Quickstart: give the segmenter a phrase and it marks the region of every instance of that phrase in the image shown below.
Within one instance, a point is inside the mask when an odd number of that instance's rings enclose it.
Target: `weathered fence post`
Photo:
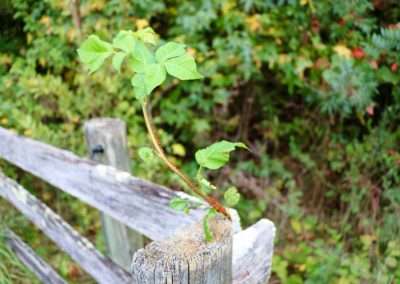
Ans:
[[[204,240],[204,233],[202,224],[195,224],[180,232],[174,237],[168,240],[152,242],[147,247],[136,252],[133,258],[131,270],[133,279],[133,283],[152,284],[232,284],[232,233],[231,222],[221,217],[217,217],[210,220],[210,228],[214,235],[214,241],[207,243]]]
[[[92,160],[105,164],[110,165],[118,169],[125,171],[130,172],[130,163],[127,146],[126,135],[126,124],[122,121],[118,119],[106,118],[91,119],[85,123],[84,128],[89,154]],[[144,246],[144,237],[138,233],[130,229],[113,218],[102,213],[102,218],[103,230],[106,242],[108,255],[118,264],[124,268],[129,269],[133,253]]]

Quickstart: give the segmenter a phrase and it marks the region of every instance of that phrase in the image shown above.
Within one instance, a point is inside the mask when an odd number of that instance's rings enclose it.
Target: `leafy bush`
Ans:
[[[203,147],[216,139],[239,140],[249,145],[250,151],[239,155],[233,166],[223,168],[221,172],[207,177],[221,188],[234,183],[243,196],[238,208],[246,225],[267,216],[277,224],[279,237],[274,265],[274,279],[286,283],[395,283],[400,281],[398,246],[400,203],[399,188],[400,170],[399,127],[400,95],[399,80],[400,4],[394,0],[315,1],[309,0],[255,0],[135,1],[81,0],[80,14],[65,1],[45,0],[13,0],[6,3],[0,40],[0,124],[26,135],[84,154],[81,126],[84,120],[97,116],[115,116],[127,121],[129,131],[128,139],[133,159],[137,161],[136,149],[146,144],[145,124],[140,115],[140,104],[131,98],[130,80],[113,80],[112,66],[89,77],[82,71],[75,52],[83,37],[93,33],[109,41],[117,31],[144,28],[151,25],[160,36],[170,41],[185,42],[198,60],[199,70],[205,77],[204,82],[187,82],[180,84],[173,80],[156,89],[153,110],[161,118],[156,121],[163,145],[167,145],[168,156],[189,174],[195,177],[194,149]],[[134,174],[176,187],[182,186],[175,176],[168,174],[160,164],[132,163]],[[55,205],[85,208],[64,197]],[[72,221],[95,218],[92,212],[89,216],[71,217]],[[4,36],[11,26],[18,28]],[[12,171],[22,179],[21,172]]]

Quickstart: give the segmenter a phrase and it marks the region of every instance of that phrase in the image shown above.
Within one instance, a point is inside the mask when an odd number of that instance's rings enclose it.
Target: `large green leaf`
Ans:
[[[144,83],[147,96],[148,95],[153,91],[153,89],[162,84],[166,78],[166,72],[164,66],[154,63],[152,64],[145,65],[144,70]]]
[[[133,52],[137,41],[134,36],[132,31],[120,31],[114,39],[113,41],[113,45],[114,47],[122,50],[127,53]]]
[[[153,55],[145,45],[145,44],[139,41],[137,41],[133,52],[131,57],[130,58],[129,63],[132,67],[135,72],[143,73],[145,69],[145,66],[151,63],[155,62]]]
[[[145,43],[153,44],[154,45],[157,43],[158,37],[157,35],[151,27],[149,27],[139,30],[133,34],[138,38],[138,39]]]
[[[165,61],[165,66],[168,73],[173,76],[181,80],[191,80],[203,78],[203,76],[197,71],[196,64],[194,58],[190,55],[186,53],[182,55],[181,56],[172,58]]]
[[[127,54],[124,52],[117,52],[113,57],[112,61],[112,65],[116,71],[120,72],[121,67],[122,63],[125,58]]]
[[[157,49],[156,54],[155,52],[156,60],[161,63],[162,63],[168,59],[181,56],[185,54],[185,45],[183,44],[172,42],[168,42]]]
[[[83,42],[81,46],[78,50],[78,54],[80,59],[89,69],[90,73],[92,73],[99,69],[107,58],[113,53],[112,45],[110,43],[103,41],[96,35],[90,35],[88,39]]]
[[[142,73],[136,73],[131,80],[131,83],[134,88],[134,94],[136,98],[140,101],[143,101],[144,99],[147,95],[145,88],[144,81],[144,74]]]
[[[237,147],[243,148],[247,148],[245,144],[238,142],[231,142],[223,140],[223,141],[218,142],[196,152],[195,157],[198,164],[203,167],[214,170],[219,168],[225,165],[229,161],[230,155],[229,157],[230,152],[234,150]]]

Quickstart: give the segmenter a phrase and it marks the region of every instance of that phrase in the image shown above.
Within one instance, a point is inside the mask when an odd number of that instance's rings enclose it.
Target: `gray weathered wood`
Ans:
[[[275,234],[275,227],[273,223],[265,218],[245,230],[235,234],[233,242],[233,284],[263,284],[267,283],[271,272],[271,268]]]
[[[180,214],[170,209],[168,203],[171,198],[177,195],[188,197],[184,194],[172,192],[162,187],[140,179],[132,177],[126,173],[80,158],[69,152],[26,138],[21,137],[0,127],[0,156],[12,163],[41,178],[97,208],[111,215],[118,220],[137,230],[155,240],[161,240],[172,236],[174,232],[198,221],[204,214],[204,208],[192,210],[190,215]],[[234,236],[234,283],[264,283],[263,279],[268,278],[270,268],[274,234],[275,230],[273,224],[264,220]],[[244,265],[240,265],[242,260]],[[253,253],[249,252],[253,249]]]
[[[69,225],[59,216],[21,186],[14,181],[6,177],[0,172],[0,195],[11,203],[40,229],[62,249],[67,253],[86,271],[99,283],[109,284],[112,283],[133,283],[130,274],[111,261],[110,259],[100,254],[88,240],[82,237]]]
[[[161,240],[171,236],[178,230],[199,221],[205,212],[205,208],[197,208],[191,211],[188,215],[177,212],[169,207],[169,200],[176,196],[190,197],[186,194],[174,192],[163,187],[141,179],[133,177],[127,173],[105,165],[99,165],[92,161],[80,158],[68,151],[58,149],[49,145],[16,135],[0,126],[0,157],[41,178],[70,194],[111,216],[153,240]]]
[[[48,265],[45,261],[35,254],[35,252],[26,244],[14,233],[10,230],[6,230],[5,235],[6,243],[22,263],[26,266],[37,276],[39,280],[46,284],[67,284],[57,273],[52,267]]]
[[[131,270],[134,283],[149,284],[162,284],[166,283],[177,284],[232,284],[232,233],[231,222],[222,217],[217,217],[210,220],[210,228],[213,232],[214,236],[214,241],[209,243],[204,242],[204,231],[201,223],[197,224],[191,226],[180,232],[174,237],[168,240],[154,242],[150,244],[145,248],[138,251],[134,256]]]
[[[93,119],[85,123],[84,127],[86,140],[89,154],[92,160],[96,161],[103,164],[110,165],[120,170],[130,172],[130,162],[126,139],[126,124],[122,121],[118,119],[106,118]],[[130,229],[125,225],[107,215],[102,213],[101,215],[103,227],[103,231],[107,247],[107,254],[118,264],[129,271],[133,253],[144,246],[144,239],[142,235]],[[95,151],[102,149],[97,153]]]

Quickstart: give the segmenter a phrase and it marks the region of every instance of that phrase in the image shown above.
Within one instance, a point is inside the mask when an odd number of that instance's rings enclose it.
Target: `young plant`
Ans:
[[[222,204],[208,194],[217,189],[204,177],[203,169],[217,170],[226,164],[229,160],[231,151],[238,147],[246,148],[245,144],[226,141],[218,142],[196,152],[195,159],[199,166],[196,177],[194,180],[176,166],[166,155],[155,128],[149,105],[149,98],[153,91],[165,81],[168,74],[180,80],[192,80],[204,78],[197,70],[196,63],[192,55],[188,53],[184,44],[173,42],[168,42],[159,46],[157,34],[150,28],[146,28],[135,31],[120,31],[111,43],[101,40],[97,35],[90,35],[82,44],[78,51],[80,59],[92,73],[98,70],[108,58],[112,58],[112,66],[119,74],[123,63],[131,72],[131,81],[134,96],[141,102],[144,119],[149,136],[154,149],[144,147],[139,150],[140,157],[145,160],[149,160],[155,153],[171,171],[178,175],[187,186],[191,192],[204,200],[211,206],[203,221],[205,236],[206,241],[212,240],[212,235],[208,227],[208,219],[219,213],[230,219],[230,215]],[[190,201],[179,198],[173,198],[169,204],[174,209],[186,212],[190,211]],[[228,206],[234,206],[239,200],[240,196],[235,188],[231,188],[225,192],[224,197]]]

